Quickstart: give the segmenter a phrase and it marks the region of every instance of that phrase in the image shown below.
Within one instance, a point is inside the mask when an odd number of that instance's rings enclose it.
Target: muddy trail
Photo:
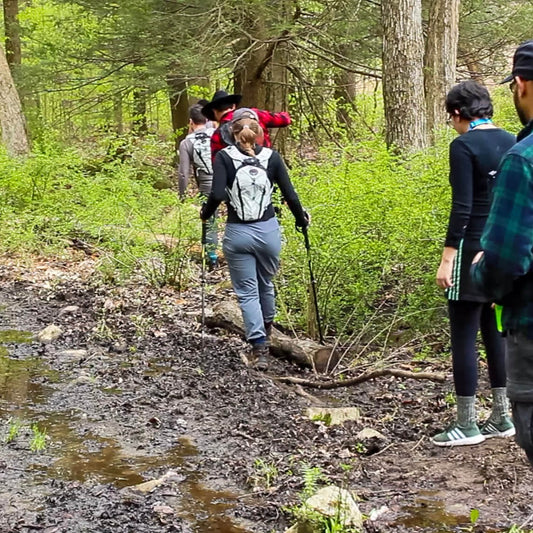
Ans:
[[[352,490],[365,517],[365,531],[508,531],[512,524],[533,529],[533,471],[511,439],[492,439],[479,446],[440,450],[427,439],[447,422],[452,413],[445,401],[452,384],[384,377],[349,388],[323,392],[282,384],[272,377],[289,375],[312,378],[312,372],[276,359],[267,373],[259,373],[245,366],[243,340],[212,329],[201,342],[198,288],[181,295],[171,290],[155,290],[140,284],[108,288],[97,281],[91,261],[79,263],[49,262],[26,267],[4,260],[0,268],[0,532],[99,532],[214,532],[227,533],[282,532],[294,522],[289,509],[300,504],[306,470],[321,471],[317,484],[332,483]],[[359,419],[329,426],[326,420],[310,420],[305,410],[312,405],[359,408]],[[208,297],[210,303],[229,294],[222,272],[212,275]],[[436,357],[417,361],[415,367],[432,372],[451,373],[446,359]],[[51,323],[60,327],[63,335],[50,344],[35,341],[35,334]],[[414,369],[411,353],[393,364]],[[471,511],[480,512],[475,524],[471,520]],[[488,394],[487,383],[482,381],[481,394]]]

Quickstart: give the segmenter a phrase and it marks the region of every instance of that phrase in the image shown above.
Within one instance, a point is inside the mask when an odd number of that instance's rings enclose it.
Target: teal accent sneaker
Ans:
[[[509,416],[504,416],[500,423],[495,423],[489,419],[482,425],[481,429],[481,433],[485,438],[502,437],[509,437],[514,436],[516,432],[513,422]]]
[[[484,441],[485,438],[480,431],[476,423],[474,423],[467,427],[460,427],[455,421],[443,432],[436,435],[431,439],[433,444],[443,447],[470,445],[478,444]]]

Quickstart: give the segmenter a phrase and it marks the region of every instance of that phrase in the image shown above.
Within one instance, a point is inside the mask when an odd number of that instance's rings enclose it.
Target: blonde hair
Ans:
[[[250,118],[244,118],[232,124],[232,131],[235,139],[239,144],[243,150],[243,151],[252,156],[255,155],[254,147],[255,147],[257,137],[260,133],[261,129],[257,121]]]

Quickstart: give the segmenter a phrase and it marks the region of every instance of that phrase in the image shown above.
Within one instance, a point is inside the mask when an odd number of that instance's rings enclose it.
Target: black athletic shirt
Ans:
[[[213,179],[211,191],[202,214],[204,220],[212,216],[220,203],[226,201],[228,208],[227,223],[246,223],[239,218],[231,205],[227,202],[226,187],[231,188],[236,172],[233,161],[228,154],[221,150],[216,154],[213,165]],[[271,182],[279,187],[284,199],[294,216],[299,227],[307,226],[307,220],[300,202],[291,182],[285,165],[278,151],[272,150],[272,154],[268,161],[267,174]],[[275,216],[274,208],[271,202],[260,221],[265,221]],[[256,145],[254,153],[259,154],[264,147]]]
[[[447,247],[459,248],[461,241],[465,250],[480,250],[480,239],[490,208],[492,187],[501,158],[516,142],[515,137],[502,129],[496,128],[487,128],[471,130],[459,136],[451,143],[449,152],[450,166],[450,175],[449,179],[452,190],[452,205],[445,243]]]

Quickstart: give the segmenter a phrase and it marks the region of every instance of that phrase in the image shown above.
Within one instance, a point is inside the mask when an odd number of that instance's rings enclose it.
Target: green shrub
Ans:
[[[157,190],[153,187],[155,167],[147,174],[139,173],[139,162],[133,158],[126,161],[102,161],[97,165],[88,157],[83,158],[74,150],[55,149],[35,153],[25,161],[12,159],[0,151],[0,250],[6,252],[59,253],[74,242],[80,242],[97,251],[108,274],[115,279],[131,275],[135,270],[157,285],[176,284],[183,288],[188,282],[190,249],[199,239],[201,230],[197,212],[190,203],[181,204],[172,190]],[[157,171],[163,176],[165,166]]]
[[[443,299],[434,282],[442,248],[450,201],[447,161],[448,139],[444,139],[435,148],[402,160],[388,152],[381,141],[368,142],[349,147],[342,153],[332,150],[321,154],[318,161],[293,169],[292,179],[303,203],[312,214],[312,225],[309,231],[312,249],[312,258],[318,288],[320,312],[328,331],[346,336],[365,329],[369,338],[382,332],[384,336],[392,327],[410,329],[414,332],[425,331],[435,325],[435,319],[442,315]],[[283,252],[283,266],[278,288],[281,305],[280,320],[309,327],[313,317],[309,300],[307,264],[303,238],[294,231],[291,224],[285,224],[286,245]],[[282,219],[291,220],[288,213]]]

